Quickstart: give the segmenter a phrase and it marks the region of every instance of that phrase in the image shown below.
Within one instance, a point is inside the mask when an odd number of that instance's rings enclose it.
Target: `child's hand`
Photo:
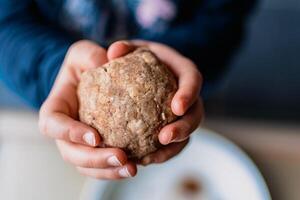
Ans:
[[[55,139],[59,150],[63,158],[77,167],[78,171],[83,174],[92,177],[100,179],[118,179],[133,176],[137,173],[136,164],[127,161],[126,154],[121,150],[117,148],[94,148],[101,144],[101,139],[96,130],[78,121],[78,105],[76,92],[81,73],[85,70],[98,67],[107,62],[107,51],[91,41],[80,41],[71,46],[69,50],[49,96],[40,109],[40,115],[39,124],[41,132],[46,135]]]
[[[161,163],[171,158],[179,153],[185,146],[188,142],[188,139],[190,135],[198,126],[203,116],[204,112],[202,101],[199,95],[202,84],[202,77],[195,64],[187,58],[181,55],[173,49],[162,44],[144,41],[136,41],[126,42],[120,41],[111,45],[107,53],[108,61],[124,55],[133,50],[139,46],[146,46],[156,54],[161,61],[165,63],[176,76],[178,80],[178,85],[179,87],[172,101],[171,106],[173,113],[181,117],[178,120],[164,127],[159,134],[159,141],[165,146],[161,149],[143,158],[140,164],[146,165],[152,163]]]
[[[189,60],[182,56],[172,49],[164,45],[150,42],[140,41],[135,41],[131,43],[117,42],[112,45],[108,51],[89,41],[80,41],[71,46],[67,54],[64,62],[50,94],[40,110],[40,118],[39,125],[42,133],[55,139],[58,147],[63,158],[77,167],[78,171],[85,175],[100,179],[118,179],[135,175],[137,171],[135,163],[127,161],[126,155],[122,150],[115,148],[93,148],[101,144],[101,139],[96,130],[78,121],[78,105],[76,91],[82,71],[100,66],[110,60],[128,53],[138,46],[146,46],[152,50],[163,62],[167,64],[177,77],[178,79],[179,88],[172,102],[172,110],[176,115],[181,116],[179,120],[164,127],[159,134],[159,141],[166,146],[160,150],[146,157],[142,160],[142,164],[159,163],[165,161],[179,153],[187,143],[190,133],[197,127],[201,120],[203,113],[203,107],[202,102],[198,96],[201,86],[202,78],[195,65]]]

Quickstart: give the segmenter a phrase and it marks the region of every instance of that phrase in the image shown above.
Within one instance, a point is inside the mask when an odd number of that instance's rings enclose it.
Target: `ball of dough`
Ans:
[[[82,74],[78,89],[79,109],[79,116],[81,121],[97,129],[104,143],[108,147],[117,147],[122,149],[128,154],[129,158],[139,159],[152,152],[156,151],[159,147],[158,134],[161,128],[167,124],[175,120],[176,116],[171,112],[171,101],[177,89],[177,83],[174,76],[165,65],[161,63],[155,55],[149,50],[145,48],[140,48],[135,51],[123,57],[114,60],[98,68],[87,71]]]

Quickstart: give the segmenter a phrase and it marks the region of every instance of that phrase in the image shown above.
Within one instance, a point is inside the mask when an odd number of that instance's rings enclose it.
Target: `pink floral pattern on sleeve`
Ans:
[[[161,19],[166,21],[170,21],[175,17],[176,13],[176,7],[174,3],[172,1],[168,0],[141,0],[141,1],[137,9],[137,13],[136,14],[138,23],[144,28],[151,28],[157,20]]]

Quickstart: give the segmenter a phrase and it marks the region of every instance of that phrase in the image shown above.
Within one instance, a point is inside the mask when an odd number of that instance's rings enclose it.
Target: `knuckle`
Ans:
[[[72,53],[76,52],[83,47],[87,47],[91,45],[91,42],[87,40],[82,40],[78,41],[72,44],[69,48],[69,52]]]
[[[84,166],[91,168],[99,168],[100,166],[100,162],[98,160],[91,158],[89,158],[85,161]]]
[[[68,128],[67,130],[67,134],[62,134],[65,135],[66,138],[63,139],[67,139],[72,141],[75,142],[77,141],[77,137],[78,137],[76,133],[77,133],[78,127],[75,123],[71,123]]]
[[[88,40],[81,40],[79,41],[74,43],[70,46],[66,57],[67,59],[67,61],[71,61],[75,56],[82,55],[84,52],[84,56],[85,56],[93,62],[96,58],[104,52],[104,49],[103,49],[94,43]]]
[[[69,47],[68,52],[66,56],[67,60],[70,59],[72,59],[73,55],[76,55],[82,46],[82,44],[86,41],[79,41],[74,43]]]

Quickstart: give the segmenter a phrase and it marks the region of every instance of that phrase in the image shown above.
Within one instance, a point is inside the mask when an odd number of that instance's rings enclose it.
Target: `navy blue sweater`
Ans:
[[[245,19],[256,1],[253,0],[131,0],[0,0],[0,78],[8,87],[19,95],[32,106],[38,108],[48,95],[69,46],[80,39],[90,39],[106,47],[114,41],[121,39],[143,39],[161,42],[173,47],[196,63],[207,81],[217,79],[224,70],[235,50],[239,45],[243,37]]]

